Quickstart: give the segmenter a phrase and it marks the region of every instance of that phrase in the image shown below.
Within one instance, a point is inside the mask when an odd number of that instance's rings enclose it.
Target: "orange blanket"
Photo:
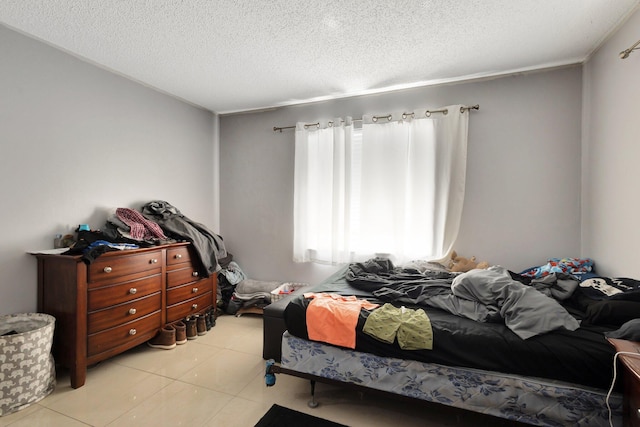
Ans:
[[[307,309],[306,316],[308,335],[311,340],[320,341],[339,346],[355,349],[356,339],[356,328],[361,308],[372,310],[380,305],[357,299],[355,296],[342,296],[337,294],[319,293],[305,293],[304,298],[313,298]]]

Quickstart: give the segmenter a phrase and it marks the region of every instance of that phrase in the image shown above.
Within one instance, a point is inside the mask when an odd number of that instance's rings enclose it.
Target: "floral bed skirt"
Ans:
[[[609,410],[606,403],[606,392],[575,385],[543,379],[504,374],[496,372],[454,367],[393,358],[386,358],[301,339],[285,332],[283,337],[281,366],[290,370],[320,377],[393,393],[418,399],[447,405],[534,425],[555,427],[568,425],[575,426],[604,427],[609,426]],[[613,426],[622,426],[622,395],[613,393],[609,400]]]

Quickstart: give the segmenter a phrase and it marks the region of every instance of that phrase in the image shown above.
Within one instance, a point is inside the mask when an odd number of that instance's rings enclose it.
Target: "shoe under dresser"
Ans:
[[[140,249],[107,252],[88,265],[83,262],[80,256],[50,255],[36,255],[38,262],[38,311],[52,315],[56,318],[53,347],[52,351],[56,362],[70,370],[71,387],[76,388],[84,385],[88,366],[114,356],[151,339],[164,325],[198,313],[203,313],[215,305],[217,290],[216,275],[201,278],[196,267],[197,259],[189,242]]]

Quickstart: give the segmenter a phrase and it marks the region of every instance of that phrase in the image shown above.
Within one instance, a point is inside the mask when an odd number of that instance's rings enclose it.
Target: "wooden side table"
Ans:
[[[618,339],[608,338],[608,340],[615,348],[617,352],[628,352],[637,354],[637,356],[620,354],[618,357],[623,367],[624,404],[623,421],[625,427],[640,427],[640,342],[629,341]]]

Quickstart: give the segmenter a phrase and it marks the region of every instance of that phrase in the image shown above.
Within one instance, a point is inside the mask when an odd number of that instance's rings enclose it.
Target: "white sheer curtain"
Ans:
[[[390,122],[386,117],[376,121],[370,116],[363,117],[363,133],[359,231],[357,253],[366,256],[377,254],[387,254],[399,263],[415,259],[439,259],[444,257],[452,248],[458,233],[465,191],[468,112],[461,112],[459,105],[440,108],[448,113],[434,113],[427,117],[425,110],[414,112],[413,116],[402,120],[403,113],[392,114]]]
[[[326,124],[320,123],[318,127],[297,123],[295,134],[294,223],[294,261],[299,262],[312,261],[335,264],[350,261],[350,204],[351,190],[350,169],[353,129],[352,119],[348,117],[344,120],[336,119]]]
[[[398,263],[416,259],[441,259],[452,249],[458,233],[465,191],[468,111],[462,111],[460,104],[437,109],[448,111],[427,116],[426,110],[416,111],[410,116],[399,113],[376,119],[372,116],[364,116],[362,130],[354,130],[349,118],[343,125],[318,129],[305,129],[303,124],[297,124],[296,137],[294,208],[294,260],[339,263],[361,260],[378,255],[386,255]]]

